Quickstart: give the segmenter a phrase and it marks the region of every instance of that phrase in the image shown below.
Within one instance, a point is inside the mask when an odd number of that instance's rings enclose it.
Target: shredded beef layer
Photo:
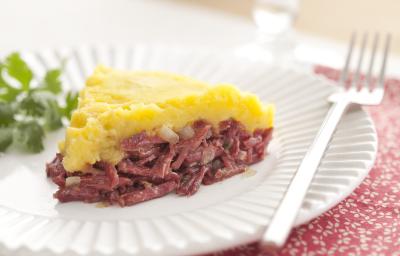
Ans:
[[[237,121],[230,119],[220,123],[218,130],[213,128],[209,123],[201,120],[194,123],[192,127],[194,134],[189,138],[180,140],[174,145],[157,136],[150,136],[144,131],[122,141],[121,146],[126,156],[115,166],[105,162],[97,162],[91,167],[91,171],[67,173],[62,164],[63,155],[57,154],[53,161],[46,166],[46,173],[59,188],[53,196],[62,202],[76,201],[93,202],[106,202],[123,206],[128,206],[163,196],[173,191],[177,194],[183,196],[190,196],[197,192],[201,184],[208,185],[218,182],[237,174],[244,172],[247,166],[260,161],[264,158],[266,148],[272,136],[272,129],[256,130],[251,134]]]

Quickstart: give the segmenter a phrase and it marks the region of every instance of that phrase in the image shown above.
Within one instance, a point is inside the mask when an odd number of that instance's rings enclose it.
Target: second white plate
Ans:
[[[0,173],[0,250],[27,255],[35,252],[39,255],[70,254],[82,254],[154,255],[161,252],[165,255],[185,255],[209,252],[257,240],[273,213],[306,150],[316,133],[329,107],[326,97],[335,89],[328,81],[309,74],[300,73],[287,69],[272,67],[238,58],[219,55],[214,52],[204,52],[167,47],[120,46],[116,47],[82,47],[74,49],[50,50],[37,53],[25,53],[24,57],[37,74],[43,74],[45,68],[57,66],[62,59],[67,58],[65,84],[77,89],[82,87],[85,79],[93,70],[95,64],[100,63],[117,68],[131,69],[162,70],[180,73],[210,82],[232,82],[243,90],[255,92],[263,101],[275,103],[277,109],[274,139],[269,148],[270,154],[263,162],[253,166],[257,173],[252,176],[240,175],[211,186],[203,186],[197,194],[188,198],[171,195],[127,208],[110,207],[106,208],[97,208],[92,204],[75,203],[59,204],[51,197],[57,187],[46,179],[44,170],[46,162],[55,157],[57,140],[63,137],[63,131],[47,136],[45,152],[37,155],[24,155],[16,153],[8,153],[0,158],[2,169]],[[306,222],[327,210],[349,195],[369,172],[376,154],[377,140],[374,127],[368,115],[360,108],[356,108],[346,115],[334,137],[308,193],[295,225]]]

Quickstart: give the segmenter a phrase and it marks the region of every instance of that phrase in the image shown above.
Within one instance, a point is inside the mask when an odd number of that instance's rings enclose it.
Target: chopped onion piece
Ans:
[[[111,203],[107,202],[103,201],[105,202],[100,202],[96,204],[96,208],[105,208],[111,205],[109,204]]]
[[[256,173],[256,171],[255,170],[250,168],[246,168],[244,172],[243,171],[242,176],[248,178],[246,177],[251,177],[255,175]]]
[[[185,126],[179,131],[180,138],[181,136],[184,139],[189,139],[193,137],[195,133],[194,129],[189,125]]]
[[[212,130],[210,129],[207,131],[206,138],[207,139],[211,138],[212,134]]]
[[[214,159],[215,155],[215,151],[208,147],[204,149],[202,156],[202,164],[206,164],[210,162]]]
[[[72,177],[67,177],[65,181],[65,186],[67,187],[75,185],[79,185],[81,180],[82,179],[78,176],[70,176]]]
[[[176,144],[179,140],[179,136],[170,128],[164,125],[159,129],[158,134],[159,136],[166,141],[172,144]]]
[[[246,160],[247,156],[247,152],[242,150],[240,150],[238,154],[238,159],[242,161]]]

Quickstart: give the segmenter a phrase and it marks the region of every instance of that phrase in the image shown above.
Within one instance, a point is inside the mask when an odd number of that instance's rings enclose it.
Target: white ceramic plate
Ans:
[[[120,46],[114,47],[100,46],[45,51],[37,53],[23,53],[24,57],[38,74],[42,74],[45,68],[57,66],[62,59],[67,58],[65,84],[77,89],[83,86],[84,80],[98,62],[118,68],[156,70],[164,70],[181,73],[210,82],[232,82],[244,90],[255,92],[262,100],[275,103],[277,109],[274,139],[269,148],[270,154],[262,163],[253,166],[256,174],[250,177],[240,175],[211,186],[203,186],[197,194],[188,198],[171,195],[127,208],[110,207],[97,209],[94,204],[74,203],[60,204],[51,197],[57,187],[45,177],[44,164],[55,156],[57,140],[63,137],[63,131],[48,135],[46,142],[46,151],[37,155],[23,155],[19,153],[9,153],[0,157],[0,252],[24,255],[54,255],[93,254],[98,255],[115,253],[119,255],[151,255],[161,253],[165,255],[184,255],[209,252],[257,240],[268,222],[317,130],[329,107],[326,97],[335,89],[325,80],[312,75],[252,62],[230,56],[223,56],[213,52],[202,52],[169,47]],[[374,127],[368,115],[360,108],[355,108],[343,119],[314,180],[295,225],[306,222],[326,211],[351,193],[368,173],[373,163],[377,147],[377,139]]]

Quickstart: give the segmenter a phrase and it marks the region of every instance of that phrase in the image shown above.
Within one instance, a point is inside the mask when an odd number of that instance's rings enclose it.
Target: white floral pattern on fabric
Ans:
[[[369,175],[363,182],[350,196],[333,208],[316,219],[293,230],[284,248],[276,254],[280,256],[315,255],[395,255],[400,256],[400,80],[389,78],[386,82],[387,90],[383,103],[378,106],[366,108],[374,120],[378,135],[379,146],[377,158],[374,166]],[[259,251],[256,242],[255,243],[212,254],[214,256],[240,256],[269,255]],[[324,75],[330,79],[337,80],[339,76],[339,71],[318,65],[315,69],[315,73]]]

